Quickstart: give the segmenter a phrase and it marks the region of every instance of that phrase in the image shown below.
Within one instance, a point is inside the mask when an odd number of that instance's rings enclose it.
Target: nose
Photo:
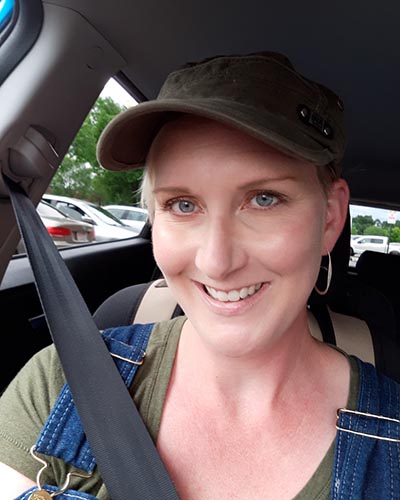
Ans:
[[[245,243],[239,236],[236,231],[234,222],[221,217],[215,217],[206,224],[201,233],[198,244],[195,261],[196,266],[204,275],[213,280],[220,280],[225,278],[234,272],[244,267],[247,262],[247,254],[245,250]]]

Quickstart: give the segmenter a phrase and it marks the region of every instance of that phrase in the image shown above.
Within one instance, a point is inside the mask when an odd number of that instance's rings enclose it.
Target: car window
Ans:
[[[61,211],[54,207],[46,203],[42,202],[40,202],[37,207],[37,211],[41,217],[56,217],[60,218],[67,217]]]
[[[89,205],[92,210],[96,212],[96,214],[100,219],[109,224],[123,225],[123,223],[115,216],[113,214],[102,207],[92,204]]]
[[[67,216],[79,221],[81,221],[84,216],[85,216],[85,212],[80,209],[76,206],[62,201],[58,201],[57,203],[56,201],[56,206],[59,210],[60,211]]]
[[[126,212],[128,211],[124,211],[121,209],[113,208],[108,210],[109,212],[115,214],[113,215],[120,219],[125,218],[127,218],[128,213]]]
[[[14,0],[0,0],[0,44],[2,52],[1,54],[0,75],[0,84],[4,81],[14,68],[29,51],[39,35],[42,27],[43,17],[43,5],[41,0],[31,0],[23,2]]]
[[[383,207],[352,204],[350,206],[351,223],[350,258],[350,266],[354,267],[360,255],[366,250],[397,255],[399,255],[400,237],[400,213],[394,210],[388,209]]]
[[[3,31],[11,20],[14,9],[15,8],[15,4],[14,0],[0,0],[0,31]]]
[[[124,213],[124,218],[126,218],[130,220],[140,221],[143,222],[147,220],[147,214],[144,213],[139,211],[128,210],[127,212],[126,210],[126,216]]]
[[[105,125],[116,115],[128,107],[133,106],[137,103],[116,80],[110,79],[99,96],[69,149],[46,194],[80,200],[83,204],[76,204],[60,200],[50,200],[52,204],[68,216],[80,221],[90,222],[97,225],[102,223],[122,228],[128,227],[120,219],[123,213],[110,212],[102,207],[106,205],[119,204],[130,205],[139,201],[139,188],[142,175],[142,170],[124,172],[115,172],[107,171],[98,164],[96,154],[96,145],[99,137]],[[116,239],[114,235],[109,239]]]

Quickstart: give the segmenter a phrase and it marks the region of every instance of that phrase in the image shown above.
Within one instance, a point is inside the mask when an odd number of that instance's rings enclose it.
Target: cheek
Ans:
[[[175,275],[180,273],[190,261],[194,259],[192,251],[187,243],[187,236],[185,239],[185,234],[181,234],[180,228],[170,224],[164,224],[160,222],[157,216],[154,218],[152,230],[153,253],[157,264],[165,277]]]
[[[322,216],[315,216],[316,212],[299,213],[291,217],[281,219],[272,226],[264,228],[263,232],[264,234],[258,243],[259,253],[267,266],[270,265],[279,275],[288,274],[299,277],[306,274],[310,276],[311,282],[319,271],[320,262],[323,251],[322,245],[323,237],[323,220]]]

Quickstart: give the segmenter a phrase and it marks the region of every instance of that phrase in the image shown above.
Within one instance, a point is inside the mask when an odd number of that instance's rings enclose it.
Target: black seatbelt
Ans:
[[[328,308],[326,304],[321,304],[311,303],[309,307],[317,322],[321,332],[323,341],[332,345],[336,345],[336,339],[335,332],[331,317]]]
[[[30,261],[43,310],[81,421],[102,477],[112,500],[175,500],[179,498],[155,446],[109,353],[86,305],[68,269],[56,248],[30,199],[16,183],[6,178],[14,210]]]

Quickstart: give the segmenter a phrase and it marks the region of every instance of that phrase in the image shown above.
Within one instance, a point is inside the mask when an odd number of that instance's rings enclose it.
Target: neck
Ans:
[[[325,357],[320,353],[325,349],[311,337],[308,327],[307,314],[301,315],[291,328],[269,346],[241,356],[230,356],[215,350],[204,342],[188,320],[184,326],[178,351],[174,377],[177,382],[182,381],[190,392],[194,387],[198,397],[214,405],[218,401],[225,410],[231,408],[232,412],[246,411],[250,407],[255,411],[258,404],[260,411],[272,410],[283,402],[303,395],[308,398],[310,393],[315,391],[321,377],[321,365]]]

